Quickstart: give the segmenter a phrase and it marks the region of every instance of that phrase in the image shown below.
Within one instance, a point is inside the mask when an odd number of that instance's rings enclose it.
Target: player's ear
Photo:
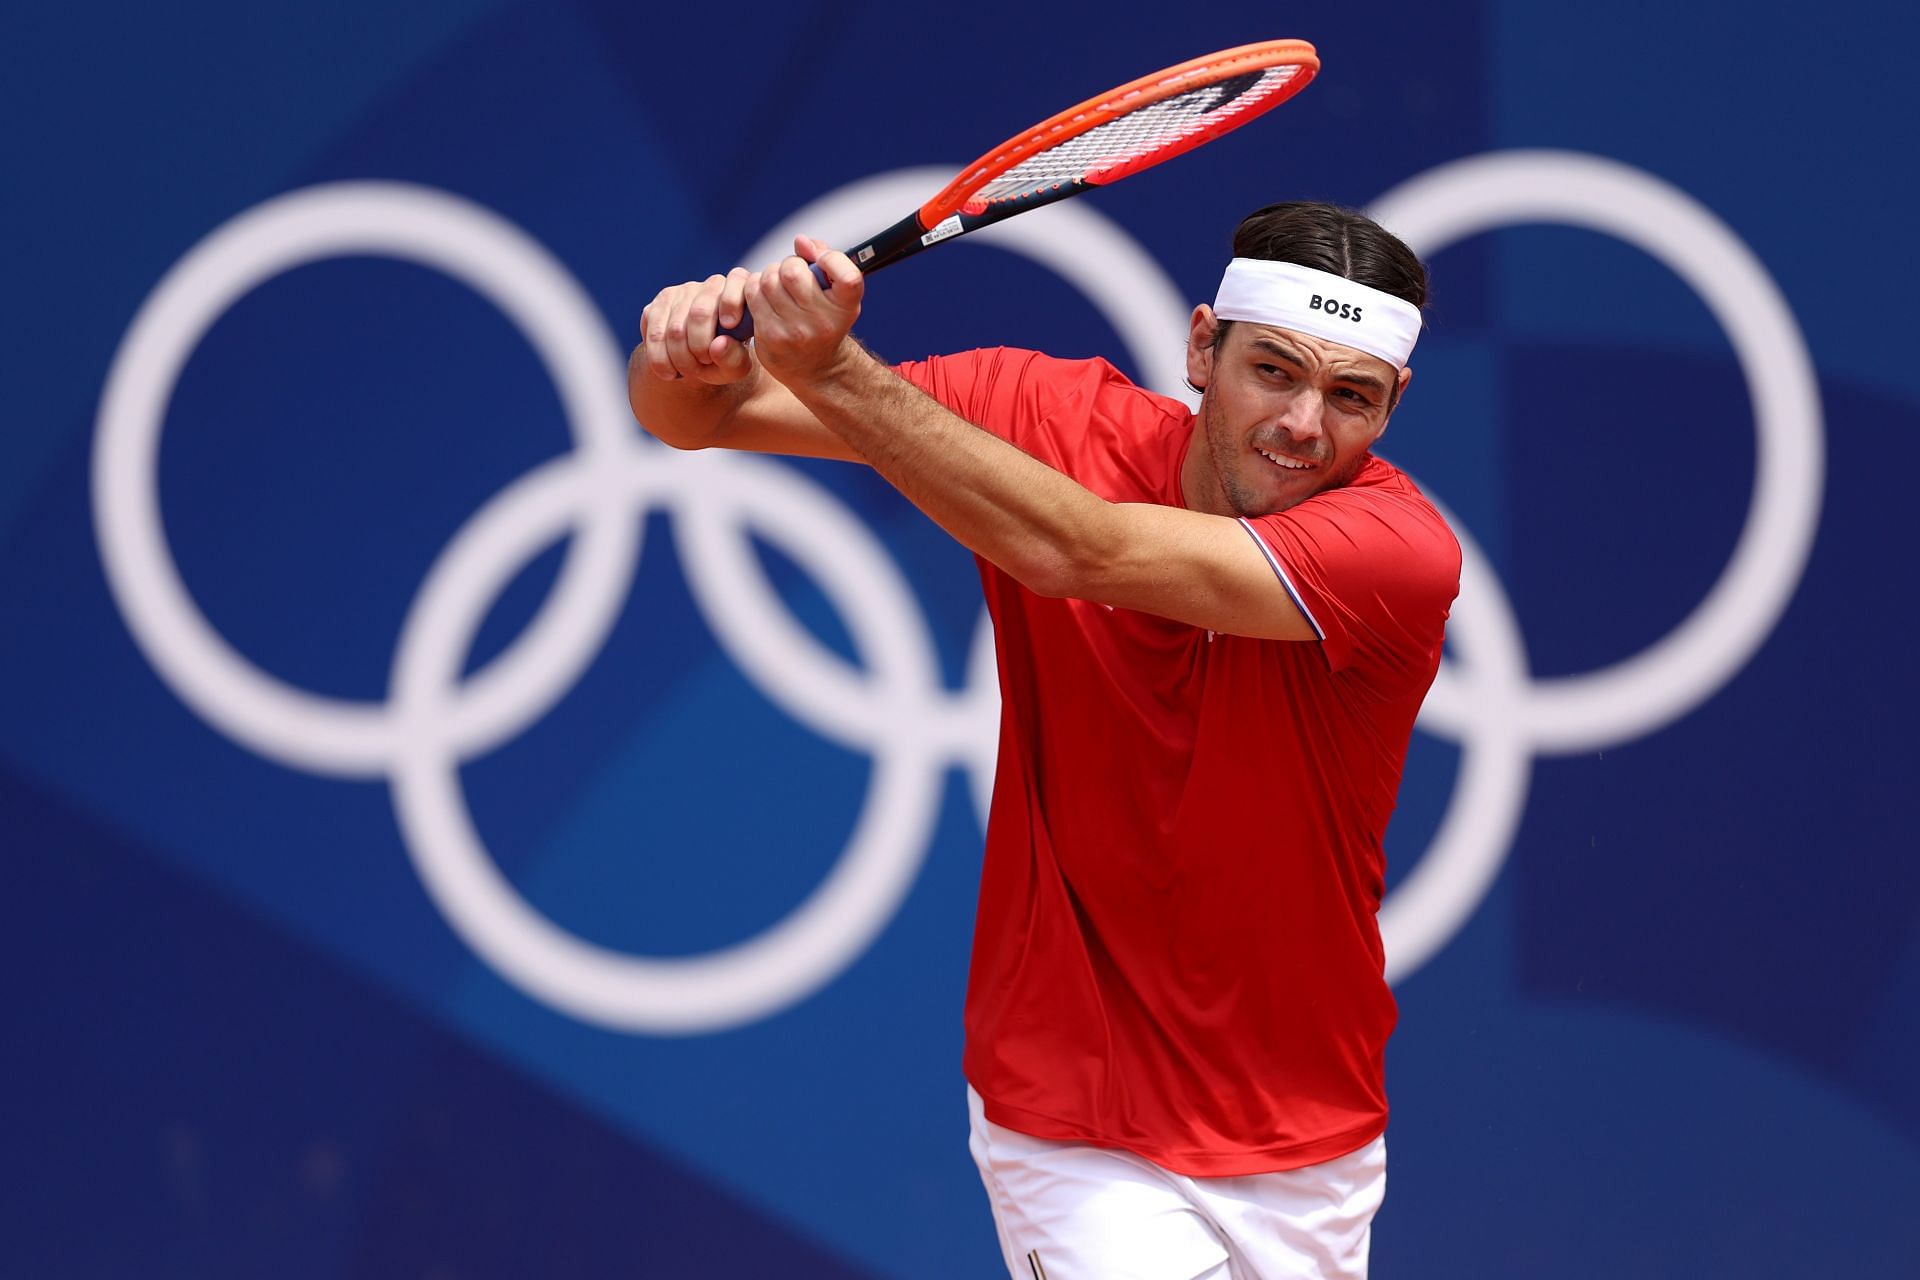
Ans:
[[[1218,323],[1210,306],[1204,303],[1196,306],[1190,319],[1190,329],[1186,352],[1186,378],[1189,386],[1196,391],[1204,391],[1211,380],[1213,371],[1214,341]]]
[[[1400,369],[1388,405],[1386,415],[1374,437],[1375,442],[1385,434],[1393,413],[1404,397],[1406,390],[1410,383],[1412,374],[1411,366]]]

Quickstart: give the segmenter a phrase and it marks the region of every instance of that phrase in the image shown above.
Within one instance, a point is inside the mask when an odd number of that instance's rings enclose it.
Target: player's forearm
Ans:
[[[1116,508],[1076,482],[963,419],[890,370],[849,339],[844,356],[822,375],[787,385],[808,409],[926,514],[963,544],[1033,589],[1048,594],[1077,594],[1090,575],[1092,562],[1110,538]]]
[[[691,378],[668,380],[649,371],[644,346],[634,349],[627,372],[629,403],[637,421],[652,435],[670,445],[685,449],[705,448],[719,443],[739,409],[752,397],[763,375],[757,368],[741,381],[717,386]]]

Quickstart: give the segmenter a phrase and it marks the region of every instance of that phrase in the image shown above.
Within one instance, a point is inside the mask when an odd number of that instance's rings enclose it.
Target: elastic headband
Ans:
[[[1405,366],[1420,333],[1421,311],[1401,298],[1330,273],[1292,263],[1257,259],[1235,258],[1229,263],[1213,306],[1218,319],[1270,324],[1348,346],[1381,358],[1398,369]]]

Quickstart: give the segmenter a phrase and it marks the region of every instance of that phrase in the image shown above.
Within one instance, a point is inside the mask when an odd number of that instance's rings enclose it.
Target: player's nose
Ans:
[[[1317,439],[1322,433],[1322,425],[1325,409],[1324,397],[1315,389],[1302,389],[1298,394],[1291,396],[1279,416],[1278,425],[1295,441],[1309,441]]]

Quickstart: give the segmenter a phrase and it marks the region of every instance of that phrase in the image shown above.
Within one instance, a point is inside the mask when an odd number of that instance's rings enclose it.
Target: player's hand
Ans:
[[[754,345],[758,359],[769,374],[786,384],[824,377],[855,348],[848,337],[861,309],[865,277],[844,253],[808,236],[795,236],[795,254],[753,276],[746,284],[745,298],[755,320]],[[824,290],[810,268],[817,263],[830,284]]]
[[[686,377],[717,386],[737,382],[751,374],[755,363],[747,347],[730,337],[717,336],[719,328],[736,326],[746,312],[745,293],[752,273],[738,267],[726,275],[664,288],[642,311],[641,328],[646,367],[656,377],[670,381]]]

